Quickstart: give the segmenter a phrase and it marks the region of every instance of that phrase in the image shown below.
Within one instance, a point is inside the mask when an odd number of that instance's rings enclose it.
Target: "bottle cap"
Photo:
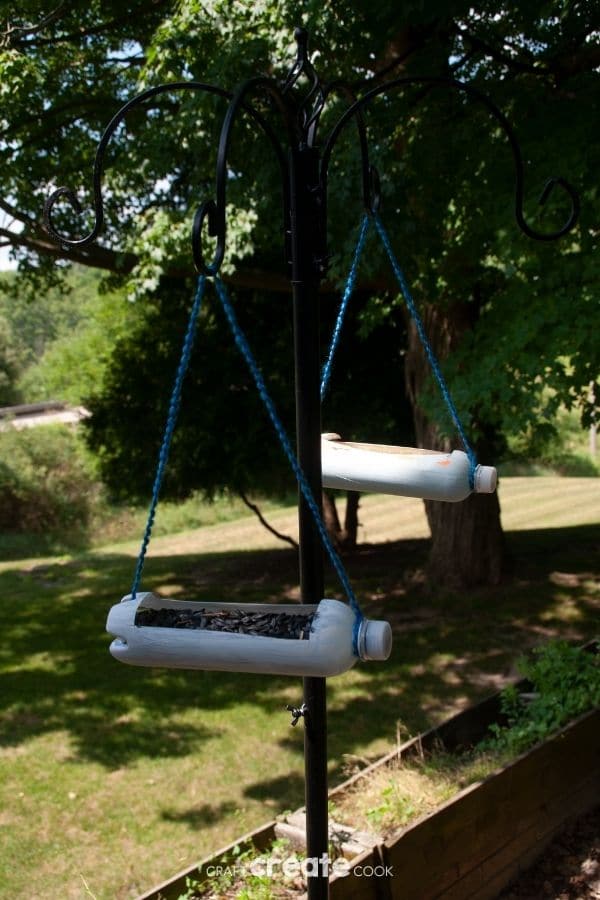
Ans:
[[[476,493],[495,493],[497,482],[497,473],[496,468],[489,466],[478,465],[475,471],[474,487]]]
[[[358,648],[360,658],[364,660],[385,660],[389,658],[392,646],[392,632],[390,624],[386,621],[365,619],[361,624],[358,639]]]

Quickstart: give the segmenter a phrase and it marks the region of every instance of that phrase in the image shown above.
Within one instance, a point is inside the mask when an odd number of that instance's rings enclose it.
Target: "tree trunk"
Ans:
[[[336,547],[339,547],[341,531],[341,526],[337,509],[334,495],[324,490],[322,498],[323,512],[323,519],[329,536]]]
[[[464,501],[456,503],[436,501],[425,501],[426,512],[432,535],[432,544],[427,567],[429,578],[433,583],[453,589],[478,585],[494,585],[500,583],[504,570],[505,557],[504,550],[504,539],[500,521],[500,509],[497,494],[479,495],[473,494]]]
[[[507,562],[500,518],[500,508],[497,495],[472,494],[466,501],[455,503],[436,501],[425,501],[425,508],[432,536],[432,542],[428,565],[428,574],[432,582],[454,588],[498,584],[504,574]],[[435,423],[428,420],[420,404],[420,398],[427,385],[431,369],[412,320],[408,328],[409,340],[405,369],[407,391],[412,404],[418,447],[447,451],[462,447],[458,438],[450,440],[442,438]],[[470,326],[468,317],[474,305],[462,304],[444,309],[427,305],[422,312],[425,329],[437,357],[442,360]],[[486,452],[486,447],[493,448],[493,428],[489,440],[475,445],[476,452],[482,455],[484,462],[493,464],[493,459]]]
[[[357,535],[359,522],[358,519],[358,512],[360,501],[360,493],[356,491],[348,491],[346,495],[346,503],[344,523],[344,537],[343,550],[350,552],[355,550],[357,542]]]
[[[358,512],[360,500],[360,493],[352,491],[346,493],[346,504],[344,520],[344,527],[342,528],[336,505],[335,496],[327,491],[323,491],[323,516],[328,533],[336,548],[344,552],[351,552],[356,548],[358,527]]]

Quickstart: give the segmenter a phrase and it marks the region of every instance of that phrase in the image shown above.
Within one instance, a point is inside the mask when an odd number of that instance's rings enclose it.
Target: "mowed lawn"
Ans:
[[[110,545],[81,556],[0,562],[0,898],[96,898],[102,900],[129,898],[281,811],[301,805],[303,798],[302,725],[292,729],[284,705],[301,700],[300,680],[220,673],[143,670],[120,665],[110,657],[104,625],[108,608],[129,590],[137,544]],[[577,642],[597,635],[600,568],[600,479],[503,478],[500,489],[503,522],[514,559],[513,578],[501,587],[462,594],[424,587],[422,575],[428,532],[422,502],[401,498],[366,496],[361,503],[361,548],[347,565],[366,614],[388,616],[394,627],[394,651],[387,664],[362,664],[329,683],[329,738],[331,781],[340,780],[344,772],[387,751],[399,734],[414,733],[507,682],[520,652],[557,634]],[[143,586],[175,596],[226,600],[280,601],[298,597],[295,551],[273,539],[253,518],[249,517],[153,541]],[[275,510],[268,518],[279,530],[295,534],[295,510]],[[341,597],[333,577],[329,579],[328,594]]]

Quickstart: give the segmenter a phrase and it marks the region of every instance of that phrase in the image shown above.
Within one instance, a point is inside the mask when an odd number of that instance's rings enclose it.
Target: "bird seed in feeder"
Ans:
[[[239,609],[214,611],[203,608],[191,610],[162,608],[158,609],[140,607],[137,611],[134,624],[139,627],[147,626],[180,629],[193,629],[297,640],[309,640],[314,613],[303,614],[259,612],[254,613]]]

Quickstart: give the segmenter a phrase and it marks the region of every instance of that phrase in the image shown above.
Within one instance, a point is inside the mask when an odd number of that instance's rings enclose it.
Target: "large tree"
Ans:
[[[357,94],[384,76],[452,75],[489,94],[518,129],[526,165],[525,218],[542,231],[552,231],[563,222],[569,203],[558,186],[538,216],[537,196],[547,174],[570,178],[582,195],[582,216],[578,229],[556,245],[534,242],[518,230],[512,216],[512,158],[504,135],[485,107],[460,93],[420,84],[374,103],[367,117],[382,181],[383,212],[438,355],[443,358],[461,409],[484,463],[499,458],[505,433],[548,418],[558,402],[577,403],[589,417],[589,384],[597,377],[595,281],[597,146],[593,140],[600,52],[591,3],[453,4],[415,1],[402,4],[305,3],[302,15],[322,78],[346,77]],[[193,208],[213,192],[216,137],[226,105],[218,98],[179,93],[155,99],[120,128],[108,160],[106,226],[99,243],[69,251],[50,241],[41,224],[41,208],[49,187],[87,185],[96,140],[109,115],[134,92],[162,81],[197,79],[229,87],[262,70],[285,73],[293,50],[291,39],[298,12],[296,3],[159,2],[75,2],[55,7],[32,0],[6,16],[0,59],[0,86],[5,98],[0,134],[3,190],[0,208],[16,224],[0,228],[0,239],[14,246],[24,276],[38,283],[61,274],[55,261],[73,259],[129,280],[129,290],[140,299],[139,328],[132,331],[128,346],[117,346],[111,377],[96,402],[94,438],[115,481],[134,488],[131,472],[149,469],[152,454],[131,422],[148,423],[147,398],[182,331],[173,325],[190,270],[187,236]],[[360,272],[362,292],[349,342],[353,363],[335,370],[340,401],[325,407],[325,425],[349,437],[382,439],[398,426],[403,376],[412,403],[417,441],[428,447],[450,446],[453,439],[434,394],[425,358],[404,309],[382,252],[373,241]],[[240,121],[230,163],[230,249],[224,271],[240,297],[251,305],[250,330],[263,345],[283,404],[288,380],[282,308],[281,219],[277,169],[263,146]],[[473,497],[461,505],[426,504],[433,537],[431,565],[438,576],[456,583],[499,580],[503,567],[502,533],[496,497]],[[181,447],[205,436],[188,466],[183,451],[173,469],[172,490],[260,484],[264,463],[234,417],[219,418],[219,391],[207,391],[182,431]],[[331,173],[330,208],[331,282],[341,277],[360,214],[356,141],[349,130],[336,155]],[[395,365],[388,415],[371,407],[382,360],[375,341],[356,344],[393,321],[399,358],[407,332],[406,366],[386,349],[386,365]],[[342,422],[343,408],[358,380],[366,387],[355,421]],[[59,223],[67,231],[83,233],[90,227],[90,215],[75,218],[66,206]],[[248,393],[242,382],[222,354],[222,382]],[[343,94],[325,111],[324,132],[344,106]],[[272,489],[281,480],[274,461],[268,471]],[[214,315],[205,313],[202,335],[208,338]],[[89,209],[89,193],[80,194],[82,206]],[[129,409],[117,416],[125,396]],[[219,450],[226,442],[228,464]]]

